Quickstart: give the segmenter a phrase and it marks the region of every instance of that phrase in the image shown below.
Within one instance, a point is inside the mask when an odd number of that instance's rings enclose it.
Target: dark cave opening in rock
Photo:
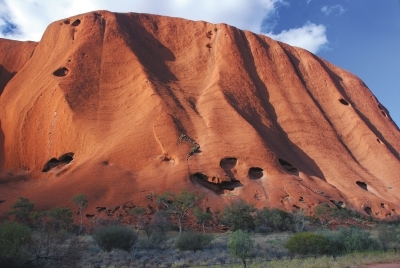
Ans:
[[[238,187],[242,187],[244,185],[239,181],[237,180],[225,181],[221,183],[215,183],[208,181],[208,177],[204,174],[200,172],[198,172],[193,174],[189,177],[193,180],[192,181],[196,182],[204,187],[217,193],[218,194],[223,194],[224,190],[232,191],[236,188]]]
[[[294,173],[298,171],[297,168],[293,167],[290,163],[282,159],[278,159],[279,162],[284,169],[290,172]]]
[[[234,168],[237,164],[237,158],[231,157],[227,157],[220,160],[220,167],[224,169],[230,169]]]
[[[342,105],[348,106],[349,104],[347,101],[342,98],[338,100],[340,101],[340,103],[344,104]]]
[[[252,167],[250,168],[248,173],[250,178],[253,179],[258,179],[262,178],[264,174],[264,170],[262,168],[256,167]]]
[[[47,172],[56,167],[61,165],[65,165],[68,164],[73,161],[74,157],[74,153],[70,152],[61,156],[57,159],[55,158],[51,158],[44,166],[42,170],[42,172]]]
[[[53,75],[59,77],[63,77],[67,75],[68,73],[68,68],[64,67],[60,68],[53,72]]]
[[[356,184],[361,188],[367,191],[368,191],[368,188],[366,183],[361,181],[357,181]]]
[[[365,207],[364,210],[368,215],[372,215],[372,209],[369,207]]]
[[[78,19],[74,21],[71,25],[76,27],[77,26],[81,23],[80,19]]]

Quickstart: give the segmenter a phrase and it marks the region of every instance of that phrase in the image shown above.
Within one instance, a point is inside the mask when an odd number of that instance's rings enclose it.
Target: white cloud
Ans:
[[[317,25],[313,23],[307,22],[303,27],[283,31],[279,34],[268,33],[267,35],[274,39],[287,43],[291,45],[300,47],[308,50],[313,53],[316,53],[322,49],[328,42],[326,35],[326,29],[324,25]]]
[[[5,8],[0,8],[0,17],[3,14],[8,14],[8,21],[16,25],[18,30],[12,35],[7,35],[7,38],[22,40],[31,40],[38,41],[41,37],[45,29],[51,22],[75,15],[96,10],[107,10],[115,12],[128,12],[149,13],[176,17],[180,17],[193,20],[201,20],[213,23],[226,23],[241,29],[249,30],[260,34],[262,22],[269,18],[276,16],[279,6],[288,4],[283,0],[254,0],[250,1],[244,0],[161,0],[116,0],[112,1],[108,0],[87,1],[73,0],[43,0],[39,1],[35,0],[0,0],[0,7],[3,1]],[[303,27],[298,29],[292,29],[288,31],[284,31],[276,36],[284,39],[290,44],[301,46],[301,42],[297,42],[297,38],[283,38],[297,32],[299,34],[303,33],[307,35],[303,38],[308,40],[306,49],[317,47],[313,50],[317,52],[321,37],[304,30]],[[310,46],[313,37],[318,37],[314,42],[315,46]],[[294,39],[296,43],[291,43]],[[0,37],[3,37],[0,31]]]
[[[333,13],[331,14],[336,13],[337,15],[341,15],[347,10],[340,5],[335,5],[333,6],[324,6],[321,8],[322,14],[323,12],[325,16],[331,15],[329,14]]]

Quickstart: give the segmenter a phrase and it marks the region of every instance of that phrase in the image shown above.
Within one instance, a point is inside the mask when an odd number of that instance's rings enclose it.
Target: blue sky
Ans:
[[[400,0],[241,0],[88,0],[0,0],[0,37],[19,40],[30,40],[39,41],[47,25],[53,21],[78,14],[95,10],[104,9],[117,12],[140,12],[187,18],[193,20],[201,20],[217,23],[223,22],[242,29],[264,34],[281,41],[304,48],[347,70],[361,78],[384,106],[388,109],[394,121],[400,127]]]

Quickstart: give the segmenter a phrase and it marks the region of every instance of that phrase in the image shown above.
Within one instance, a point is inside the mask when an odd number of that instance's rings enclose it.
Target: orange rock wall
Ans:
[[[47,29],[39,43],[0,40],[0,86],[5,86],[0,98],[0,117],[2,133],[0,191],[0,214],[4,214],[20,195],[35,201],[37,210],[57,206],[73,206],[71,200],[74,195],[84,192],[89,198],[89,214],[96,214],[96,207],[107,207],[125,204],[145,205],[150,201],[145,197],[168,190],[177,191],[183,188],[203,194],[202,206],[218,211],[235,198],[242,198],[258,206],[277,207],[291,211],[301,208],[311,212],[317,204],[327,202],[341,207],[348,206],[380,218],[400,214],[400,158],[400,132],[385,109],[361,80],[349,73],[304,50],[224,24],[213,24],[152,15],[130,13],[124,14],[97,11],[54,22]]]

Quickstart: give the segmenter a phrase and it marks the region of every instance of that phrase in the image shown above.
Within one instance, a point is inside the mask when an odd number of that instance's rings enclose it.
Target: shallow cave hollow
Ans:
[[[361,181],[357,181],[356,184],[361,188],[367,191],[368,191],[368,187],[366,183]]]
[[[264,170],[262,168],[258,167],[252,167],[250,168],[248,173],[250,178],[253,179],[258,179],[262,178],[264,174]]]
[[[55,158],[51,158],[44,166],[42,170],[42,172],[47,172],[56,167],[60,165],[67,164],[69,164],[74,158],[74,153],[70,152],[65,154],[64,154],[57,159]]]
[[[291,164],[285,160],[281,159],[278,159],[279,162],[284,169],[290,172],[294,173],[298,171],[297,168],[293,167],[292,164]]]
[[[349,106],[349,103],[345,100],[342,98],[338,100],[340,101],[339,102],[344,105],[347,106]]]
[[[230,169],[234,168],[237,164],[237,158],[233,157],[227,157],[220,160],[220,167],[224,169]]]

